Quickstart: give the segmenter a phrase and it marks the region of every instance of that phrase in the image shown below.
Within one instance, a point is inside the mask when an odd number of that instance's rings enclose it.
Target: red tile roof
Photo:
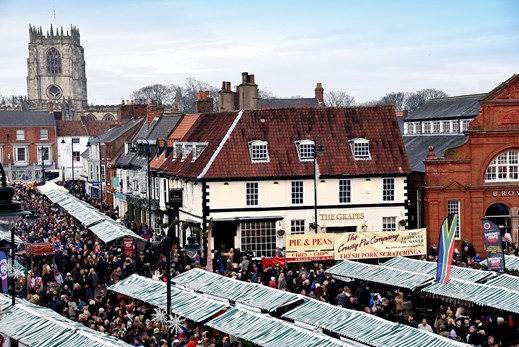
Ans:
[[[64,121],[58,120],[57,122],[56,120],[57,132],[57,136],[88,136],[86,128],[84,126],[81,121]]]
[[[89,136],[99,136],[106,132],[109,129],[114,126],[120,125],[119,124],[112,121],[96,120],[97,121],[85,121],[85,125],[87,129],[88,135]]]
[[[237,116],[238,112],[202,114],[183,139],[187,142],[209,142],[208,147],[193,164],[190,156],[183,162],[178,158],[174,161],[168,158],[164,167],[168,174],[189,178],[195,178],[200,175],[227,133],[231,133],[204,176],[207,180],[226,179],[285,177],[307,177],[313,175],[313,161],[300,162],[294,141],[309,139],[314,140],[318,136],[317,144],[323,144],[325,151],[318,159],[321,176],[334,176],[399,175],[410,173],[410,167],[394,110],[392,106],[376,106],[374,107],[275,109],[257,110],[246,110],[234,129],[230,132],[231,125]],[[252,163],[249,155],[248,142],[254,140],[267,141],[270,163]],[[369,140],[370,146],[371,160],[355,160],[352,155],[348,141],[355,138],[365,138]]]

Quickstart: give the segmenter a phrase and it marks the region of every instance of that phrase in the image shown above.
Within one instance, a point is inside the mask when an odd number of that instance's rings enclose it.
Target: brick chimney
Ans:
[[[219,102],[219,112],[231,112],[236,110],[235,101],[235,92],[231,91],[231,82],[223,81],[222,84],[222,89],[218,92]]]
[[[196,94],[195,109],[195,113],[204,113],[213,112],[214,110],[214,105],[213,98],[209,97],[209,91],[200,91]]]
[[[322,83],[318,83],[316,84],[315,93],[315,97],[321,106],[322,105],[324,104],[324,88],[322,87]]]
[[[242,83],[238,86],[239,102],[239,109],[257,109],[258,93],[258,87],[255,83],[255,78],[253,74],[248,75],[248,72],[242,72]]]
[[[154,101],[152,101],[147,107],[147,123],[150,124],[153,120],[154,119],[161,116],[164,112],[164,106],[160,105],[159,105]]]

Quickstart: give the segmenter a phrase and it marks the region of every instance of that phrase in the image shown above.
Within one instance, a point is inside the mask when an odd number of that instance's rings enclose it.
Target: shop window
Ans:
[[[266,222],[246,222],[240,224],[241,230],[241,249],[249,249],[254,253],[256,257],[272,257],[275,255],[276,247],[276,225],[275,221],[268,221]]]
[[[499,155],[491,162],[487,168],[485,175],[485,182],[498,182],[515,181],[519,181],[519,151],[514,150],[503,153]]]

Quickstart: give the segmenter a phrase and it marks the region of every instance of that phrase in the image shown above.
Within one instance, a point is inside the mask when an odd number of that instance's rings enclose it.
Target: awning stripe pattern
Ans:
[[[75,346],[80,347],[125,346],[130,347],[130,345],[113,337],[107,336],[63,317],[50,309],[34,305],[26,301],[21,300],[17,300],[16,306],[10,307],[10,298],[5,295],[0,295],[0,303],[3,313],[0,317],[0,333],[13,338],[28,346],[49,347]]]
[[[204,321],[219,312],[227,308],[225,304],[201,296],[171,285],[171,305],[173,312],[181,316],[197,322]],[[166,283],[154,280],[134,274],[109,287],[108,290],[123,294],[161,308],[166,310],[167,300],[167,292]]]
[[[519,289],[519,277],[506,274],[502,274],[486,282],[487,285],[491,285],[493,286],[506,288],[511,290],[518,291]]]
[[[519,270],[519,257],[512,255],[505,255],[505,268],[509,270],[515,270],[515,271]],[[481,263],[481,265],[487,266],[487,260],[483,260]]]
[[[406,271],[434,276],[436,275],[437,263],[435,262],[422,261],[404,257],[396,257],[383,263],[383,266]],[[474,269],[452,266],[451,269],[451,278],[463,280],[471,282],[481,282],[496,275],[494,272],[485,271]]]
[[[105,243],[124,237],[132,237],[130,238],[145,240],[124,226],[116,222],[112,219],[91,206],[87,203],[74,197],[67,192],[58,189],[54,189],[46,192],[45,194],[52,202],[58,204],[100,238]]]
[[[474,283],[453,279],[451,279],[447,284],[435,283],[427,287],[422,289],[423,292],[463,300],[474,303],[481,306],[486,306],[495,308],[510,312],[519,313],[519,291],[516,291],[491,285]]]
[[[434,281],[434,276],[426,274],[422,274],[381,266],[366,264],[345,260],[325,271],[338,279],[352,278],[391,285],[393,286],[407,288],[413,290],[416,288],[426,285]]]
[[[233,308],[220,316],[205,323],[210,327],[246,340],[261,346],[308,347],[319,347],[323,346],[334,347],[352,346],[345,342],[298,327],[290,323],[286,322],[267,316]]]
[[[407,346],[412,347],[421,345],[425,346],[452,347],[469,346],[455,341],[446,339],[438,335],[411,328],[413,330],[401,329],[407,327],[363,312],[350,310],[319,301],[315,300],[310,300],[282,315],[282,317],[305,323],[317,327],[334,332],[349,339],[375,346]],[[424,341],[419,343],[416,341]]]
[[[265,310],[269,312],[275,311],[277,308],[301,301],[306,300],[302,296],[283,291],[278,290],[265,286],[253,283],[244,282],[199,269],[193,269],[176,276],[171,280],[175,283],[181,285],[196,291],[234,301],[238,303]]]

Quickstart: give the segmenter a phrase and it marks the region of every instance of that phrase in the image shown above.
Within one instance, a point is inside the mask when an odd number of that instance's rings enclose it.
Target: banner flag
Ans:
[[[315,160],[315,181],[318,181],[320,177],[319,165],[318,164],[317,160]]]
[[[449,214],[444,220],[441,227],[440,232],[440,237],[438,251],[438,261],[436,281],[442,283],[446,283],[449,281],[450,277],[454,247],[454,239],[456,231],[458,224],[458,214]]]
[[[2,286],[2,292],[7,294],[8,290],[8,270],[7,257],[5,252],[4,251],[0,251],[0,275]]]
[[[500,230],[498,226],[493,222],[489,220],[483,219],[482,221],[484,236],[486,255],[487,253],[487,266],[488,270],[503,273],[505,269],[505,262],[504,253],[502,247],[502,239]]]

